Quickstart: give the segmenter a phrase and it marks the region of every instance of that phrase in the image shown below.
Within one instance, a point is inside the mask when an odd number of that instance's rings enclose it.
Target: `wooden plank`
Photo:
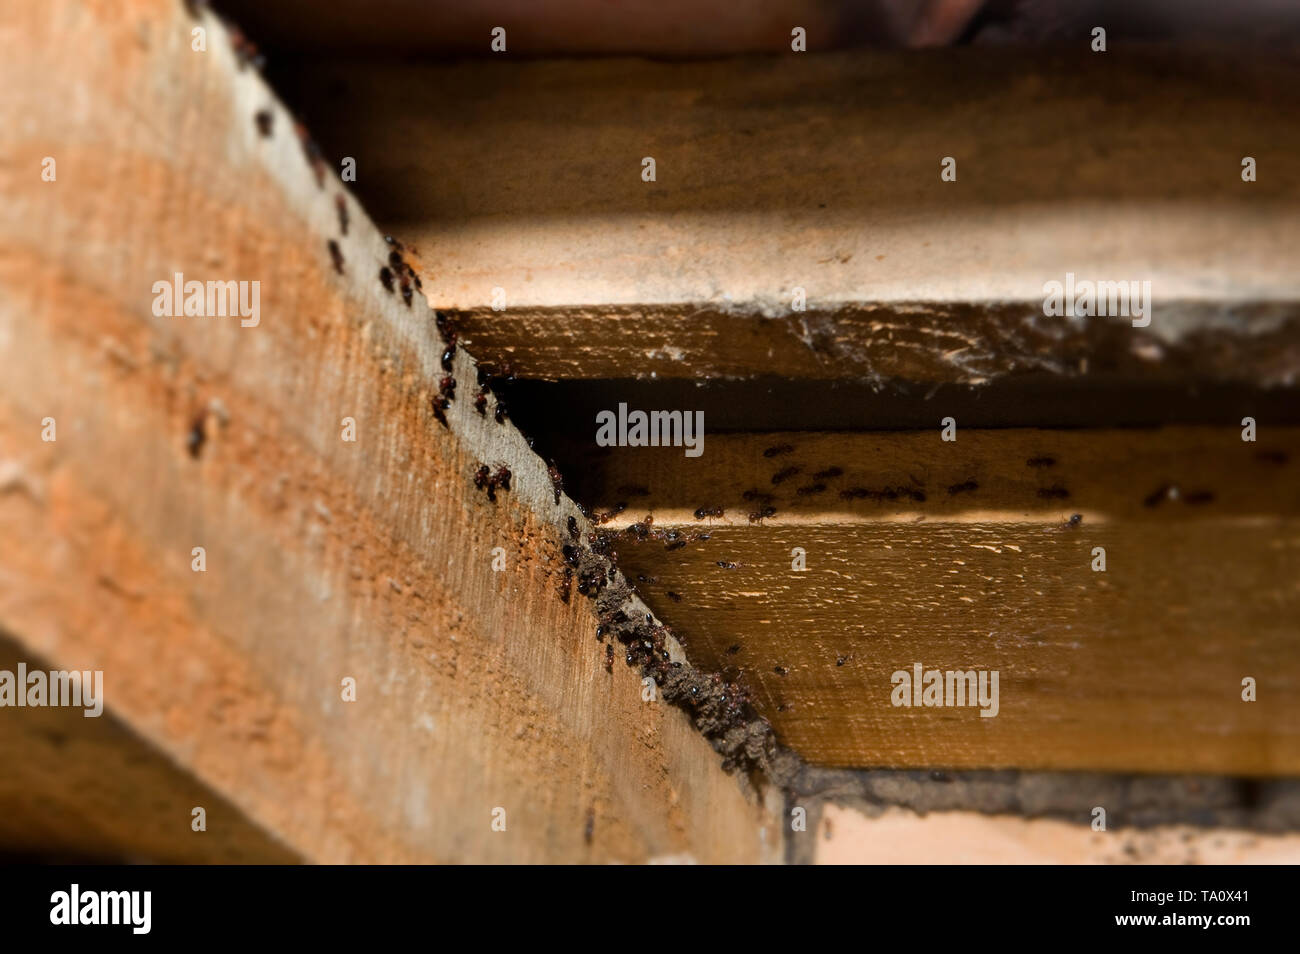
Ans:
[[[1219,427],[1115,430],[959,430],[955,444],[929,432],[708,435],[702,458],[687,458],[678,448],[619,448],[592,467],[596,519],[628,505],[606,524],[623,571],[637,578],[647,604],[665,615],[697,664],[741,675],[780,739],[811,763],[855,767],[1001,767],[1283,775],[1300,772],[1300,628],[1300,480],[1300,429],[1265,429],[1256,443],[1243,442],[1235,421]],[[918,663],[926,669],[1000,671],[1000,712],[984,719],[975,710],[894,706],[892,675]],[[1244,677],[1258,680],[1258,702],[1241,701]],[[1092,571],[1096,546],[1106,549],[1106,572]],[[791,568],[796,546],[806,551],[806,571]],[[751,523],[750,515],[767,507],[775,514]],[[697,508],[724,512],[698,519]]]
[[[539,379],[780,375],[977,383],[1020,372],[1169,374],[1277,384],[1295,383],[1300,357],[1300,283],[1288,252],[1300,238],[1300,135],[1293,122],[1300,69],[1295,57],[1141,49],[1011,56],[997,50],[761,57],[685,64],[636,61],[522,62],[504,58],[445,66],[296,61],[284,73],[331,154],[357,157],[361,193],[383,226],[417,244],[428,300],[453,316],[467,343],[485,360]],[[1044,284],[1070,275],[1093,281],[1151,281],[1152,324],[1138,329],[1125,319],[1072,320],[1044,315]],[[957,159],[957,181],[940,180],[941,158]],[[1241,181],[1244,156],[1257,160],[1258,181]],[[656,159],[656,181],[641,179],[644,157]],[[793,311],[794,288],[806,290],[807,311]]]
[[[0,63],[0,124],[13,132],[0,177],[0,365],[0,624],[28,651],[65,667],[103,669],[108,703],[117,718],[301,857],[313,861],[636,861],[665,856],[736,862],[763,860],[776,844],[763,807],[720,768],[718,757],[678,709],[642,701],[640,677],[621,665],[607,672],[589,607],[557,596],[565,518],[581,518],[515,429],[474,411],[475,365],[463,349],[447,357],[431,311],[384,289],[377,274],[391,250],[328,168],[315,168],[286,111],[209,13],[193,21],[176,2],[134,0],[111,9],[60,1],[14,10],[14,28],[29,38]],[[154,316],[155,282],[186,279],[260,281],[260,320]],[[514,471],[492,502],[473,482],[482,463]],[[443,425],[430,410],[447,374],[461,382]],[[41,181],[42,157],[57,159],[57,181]],[[192,27],[207,29],[206,51],[191,49]],[[205,547],[206,571],[193,571],[193,547]],[[356,679],[356,703],[342,699],[343,679]],[[344,417],[356,421],[356,442],[343,441]],[[43,441],[44,418],[56,420],[57,440]],[[505,809],[506,831],[491,828],[497,808]]]
[[[198,781],[108,713],[97,718],[85,718],[80,708],[27,708],[19,715],[6,710],[0,721],[0,755],[6,770],[0,776],[0,845],[5,853],[97,863],[134,862],[166,863],[285,864],[301,860],[216,792]],[[0,637],[0,670],[12,673],[24,662],[29,670],[56,668],[26,652],[12,640]],[[203,808],[203,831],[194,831],[194,808]]]

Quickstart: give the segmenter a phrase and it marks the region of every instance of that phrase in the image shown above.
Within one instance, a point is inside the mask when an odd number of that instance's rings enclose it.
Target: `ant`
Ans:
[[[573,539],[579,539],[580,535],[579,527],[575,518],[571,514],[567,519],[567,527],[569,535]]]
[[[716,565],[724,569],[734,569],[739,568],[740,564],[726,561],[716,561]]]
[[[268,138],[272,135],[273,127],[273,113],[268,109],[259,110],[255,115],[255,122],[261,136]]]
[[[825,480],[841,476],[844,472],[839,466],[834,466],[818,472],[813,475],[815,480]]]
[[[342,235],[346,236],[348,231],[349,221],[349,216],[344,195],[340,194],[335,196],[335,203],[341,231]]]
[[[382,266],[379,272],[379,278],[386,291],[390,294],[394,293],[393,272],[386,266]]]
[[[788,479],[801,473],[802,468],[798,466],[790,466],[778,472],[772,476],[771,481],[772,485],[777,485]]]
[[[474,407],[477,413],[482,416],[486,416],[486,412],[487,398],[490,390],[485,386],[479,389],[474,401]]]
[[[560,499],[563,492],[563,479],[561,474],[553,461],[549,461],[547,465],[547,471],[552,485],[554,496],[554,501],[557,506],[560,503]],[[498,403],[498,414],[501,414],[501,407]]]
[[[571,567],[566,567],[557,586],[558,593],[562,602],[566,604],[570,603],[573,577],[573,571]]]
[[[201,413],[195,419],[187,438],[187,448],[190,455],[193,459],[199,459],[204,444],[207,438],[205,426],[206,422],[205,415]]]
[[[724,509],[720,507],[700,507],[695,510],[694,515],[696,520],[702,520],[708,517],[721,518],[724,513]]]
[[[668,591],[667,595],[673,602],[678,603],[682,602],[682,596],[674,591]]]
[[[339,274],[344,274],[344,257],[338,244],[334,239],[330,239],[327,243],[328,248],[335,271]]]
[[[605,644],[605,668],[607,672],[612,674],[613,665],[614,663],[614,651],[612,642]]]
[[[777,511],[774,507],[768,506],[759,511],[751,512],[748,517],[750,523],[761,523],[763,519],[770,517],[775,515]]]

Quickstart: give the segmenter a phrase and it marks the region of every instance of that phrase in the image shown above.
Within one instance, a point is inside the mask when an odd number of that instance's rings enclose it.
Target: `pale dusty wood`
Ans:
[[[1179,346],[1198,352],[1192,364],[1279,382],[1296,380],[1300,284],[1290,251],[1300,244],[1300,142],[1294,122],[1300,67],[1294,57],[1255,60],[1238,53],[1117,49],[1103,56],[1079,51],[1011,55],[1003,50],[770,56],[684,64],[625,60],[542,62],[499,57],[452,65],[327,62],[296,64],[290,79],[332,154],[355,156],[366,174],[360,188],[379,223],[418,245],[429,302],[458,314],[479,355],[533,377],[770,374],[976,382],[1026,368],[1078,372],[1081,359],[1141,367],[1181,361]],[[1043,284],[1069,273],[1091,280],[1151,281],[1152,326],[1141,332],[1043,316]],[[1254,335],[1272,336],[1273,355],[1261,351],[1244,363],[1213,358],[1223,350],[1250,350]],[[1241,181],[1242,157],[1258,160],[1258,182]],[[940,180],[942,158],[957,159],[957,181]],[[656,182],[640,178],[644,157],[656,159]],[[806,291],[808,312],[792,311],[794,288]],[[505,311],[492,311],[495,288],[505,291]]]
[[[853,809],[827,805],[818,828],[808,833],[818,864],[1300,864],[1300,834],[1264,834],[1247,830],[1199,828],[1173,825],[1144,829],[1113,829],[1102,833],[1091,830],[1090,820],[1077,824],[1057,820],[983,815],[965,812],[933,812],[922,816],[903,809],[887,809],[874,818]]]
[[[620,534],[615,545],[622,570],[639,578],[646,603],[670,621],[697,665],[738,668],[782,740],[811,763],[850,767],[1001,767],[1285,775],[1300,772],[1300,431],[1265,427],[1258,443],[1244,443],[1236,421],[1219,427],[1113,431],[959,430],[957,443],[944,443],[938,433],[710,435],[702,458],[686,459],[679,448],[618,449],[595,474],[605,489],[595,499],[597,514],[626,499],[631,507],[605,524],[613,533],[651,514],[656,535]],[[981,719],[975,709],[893,707],[891,674],[920,662],[926,669],[998,669],[1001,714]],[[767,502],[741,499],[749,489],[772,494],[776,515],[752,525],[747,515]],[[1241,702],[1241,679],[1258,680],[1259,702]],[[1093,547],[1106,549],[1107,572],[1092,572]],[[694,519],[696,507],[724,507],[721,518]],[[806,572],[791,569],[794,548],[806,550]],[[628,484],[643,485],[649,497],[626,497]],[[801,472],[774,485],[771,478],[787,467]],[[819,479],[812,475],[834,466],[844,473]],[[886,496],[842,498],[856,490]],[[674,531],[688,543],[670,549]],[[800,496],[819,481],[825,490]]]
[[[0,124],[11,133],[0,175],[0,480],[0,624],[27,649],[63,667],[104,669],[110,712],[301,857],[314,861],[636,861],[687,854],[701,861],[762,861],[777,844],[762,808],[747,798],[680,712],[641,702],[640,681],[622,665],[607,674],[588,607],[558,600],[560,530],[573,503],[554,500],[544,467],[512,427],[473,412],[474,364],[463,350],[453,364],[460,388],[445,431],[429,412],[443,346],[421,301],[408,311],[376,278],[388,247],[349,197],[350,231],[339,235],[334,174],[319,188],[292,129],[292,119],[252,69],[239,69],[224,31],[206,15],[207,52],[190,50],[191,22],[178,2],[139,0],[120,5],[11,5],[5,16],[27,39],[0,62]],[[261,325],[242,329],[232,319],[153,318],[151,284],[178,271],[190,278],[261,281]],[[480,463],[509,464],[515,479],[494,505],[471,482]],[[209,436],[195,460],[187,438],[200,417]],[[339,241],[346,274],[332,271],[326,239]],[[58,182],[39,180],[44,155],[58,158]],[[260,137],[253,114],[272,111],[272,136]],[[207,572],[191,572],[193,546],[206,547]],[[357,703],[340,701],[343,678],[357,679]],[[356,418],[357,443],[340,440],[343,417]],[[41,442],[41,420],[56,418],[58,441]],[[507,831],[490,830],[495,807],[507,809]],[[506,571],[492,572],[493,547],[504,548]]]

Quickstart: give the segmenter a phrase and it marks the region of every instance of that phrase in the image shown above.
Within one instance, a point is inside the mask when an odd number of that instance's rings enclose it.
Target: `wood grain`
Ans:
[[[1009,767],[1282,775],[1300,771],[1300,628],[1300,431],[1275,429],[1258,443],[1244,443],[1237,425],[1221,427],[1118,431],[960,431],[954,444],[927,433],[713,435],[701,459],[686,459],[677,448],[620,449],[604,462],[596,515],[614,508],[631,483],[650,491],[608,522],[623,571],[638,578],[647,603],[668,618],[695,661],[740,671],[780,737],[811,763],[855,767]],[[1000,671],[1000,708],[997,718],[980,718],[974,708],[908,708],[891,705],[891,674],[920,662],[926,669]],[[772,494],[776,514],[754,525],[747,513],[765,504],[742,499],[751,490]],[[625,528],[651,514],[653,533],[641,540]],[[1258,680],[1259,702],[1241,701],[1242,678]],[[1093,572],[1094,547],[1106,549],[1106,572]],[[700,506],[725,508],[723,517],[694,518]],[[806,571],[791,569],[794,548],[806,551]],[[774,485],[771,478],[792,467],[800,472]],[[800,495],[817,481],[825,490]]]
[[[0,124],[15,132],[0,172],[0,364],[0,623],[26,650],[66,667],[103,669],[111,713],[307,861],[642,861],[663,855],[738,862],[765,858],[765,816],[678,711],[641,701],[639,679],[622,666],[607,674],[588,608],[558,599],[560,529],[574,504],[555,500],[544,468],[515,429],[473,411],[474,362],[462,349],[450,362],[461,388],[443,427],[431,412],[445,346],[421,300],[406,308],[377,278],[390,248],[327,169],[317,178],[288,113],[251,67],[240,67],[225,30],[206,13],[207,51],[191,50],[191,21],[180,3],[139,0],[123,5],[42,4],[13,11],[27,42],[0,63]],[[154,317],[151,285],[179,271],[194,279],[260,280],[261,323],[248,329],[231,319]],[[510,466],[515,479],[493,504],[472,482],[482,463]],[[40,181],[43,156],[57,157],[57,182]],[[206,547],[207,572],[191,571],[192,547]],[[44,417],[57,419],[57,441],[41,441]],[[341,700],[344,678],[356,679],[356,703]],[[357,441],[342,441],[343,418],[355,418]],[[492,830],[494,808],[506,809],[507,830]],[[335,206],[341,195],[352,226],[343,230]],[[327,241],[338,243],[342,275],[333,267]],[[270,111],[269,137],[254,117]],[[499,546],[506,568],[491,569]]]

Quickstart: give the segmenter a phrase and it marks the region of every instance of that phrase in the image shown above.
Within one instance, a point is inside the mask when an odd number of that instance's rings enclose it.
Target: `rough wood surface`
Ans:
[[[328,167],[317,178],[287,113],[209,14],[194,22],[177,2],[135,0],[124,5],[6,4],[7,30],[27,36],[0,63],[0,125],[11,132],[0,173],[0,461],[0,624],[28,650],[64,667],[103,669],[110,712],[302,857],[317,861],[636,861],[665,856],[736,862],[763,860],[776,835],[680,711],[642,702],[640,680],[621,665],[608,674],[587,606],[558,599],[559,530],[573,503],[554,500],[545,469],[514,428],[473,412],[474,363],[462,349],[451,363],[460,387],[444,428],[431,413],[444,348],[428,308],[384,291],[377,274],[390,250]],[[193,280],[260,280],[261,324],[245,329],[236,319],[154,317],[152,284],[178,272]],[[491,502],[472,482],[480,464],[509,465],[514,481]],[[58,181],[41,181],[42,156],[57,158]],[[191,50],[192,27],[207,28],[207,51]],[[206,573],[190,569],[194,546],[206,547]],[[57,419],[57,441],[41,441],[44,417]],[[341,441],[342,418],[356,419],[356,442]],[[356,679],[356,703],[341,701],[343,678]],[[494,808],[506,809],[506,831],[492,830]],[[341,195],[352,225],[342,230],[335,203]],[[327,241],[337,242],[342,275],[332,267]],[[504,548],[505,570],[493,572],[494,547]],[[269,136],[254,117],[269,112]]]
[[[1293,56],[1255,62],[1239,53],[1144,50],[1011,55],[1004,50],[788,55],[684,64],[637,61],[523,62],[506,57],[438,66],[307,61],[286,67],[285,75],[332,155],[358,158],[361,192],[380,224],[417,244],[429,301],[453,313],[479,356],[533,377],[682,377],[766,374],[975,382],[1026,369],[1068,372],[1173,368],[1268,383],[1294,382],[1300,361],[1300,283],[1290,250],[1300,243],[1300,137],[1294,123],[1300,66]],[[1044,282],[1085,279],[1151,281],[1152,326],[1043,317]],[[957,181],[940,180],[942,158],[957,159]],[[1257,182],[1240,178],[1245,156],[1257,160]],[[807,312],[791,311],[795,287],[806,290]],[[656,159],[656,181],[641,180],[644,157]],[[493,310],[494,288],[504,292],[504,311]]]
[[[702,458],[687,459],[678,448],[621,448],[592,469],[601,489],[592,500],[597,518],[628,505],[607,522],[624,572],[638,579],[646,603],[663,614],[698,665],[741,671],[779,737],[813,764],[864,767],[1009,767],[1283,775],[1300,769],[1300,431],[1264,428],[1257,443],[1243,442],[1237,421],[1219,427],[1105,431],[959,430],[956,443],[944,443],[938,432],[710,435]],[[927,669],[1000,671],[1000,713],[981,719],[976,709],[893,707],[891,674],[919,663]],[[1242,678],[1258,681],[1258,702],[1242,702]],[[1093,572],[1094,547],[1105,548],[1106,572]],[[806,551],[806,571],[791,568],[796,547]],[[723,508],[723,515],[696,519],[696,508]],[[631,532],[648,514],[654,518],[648,535]],[[749,515],[766,507],[776,512],[754,524]]]

